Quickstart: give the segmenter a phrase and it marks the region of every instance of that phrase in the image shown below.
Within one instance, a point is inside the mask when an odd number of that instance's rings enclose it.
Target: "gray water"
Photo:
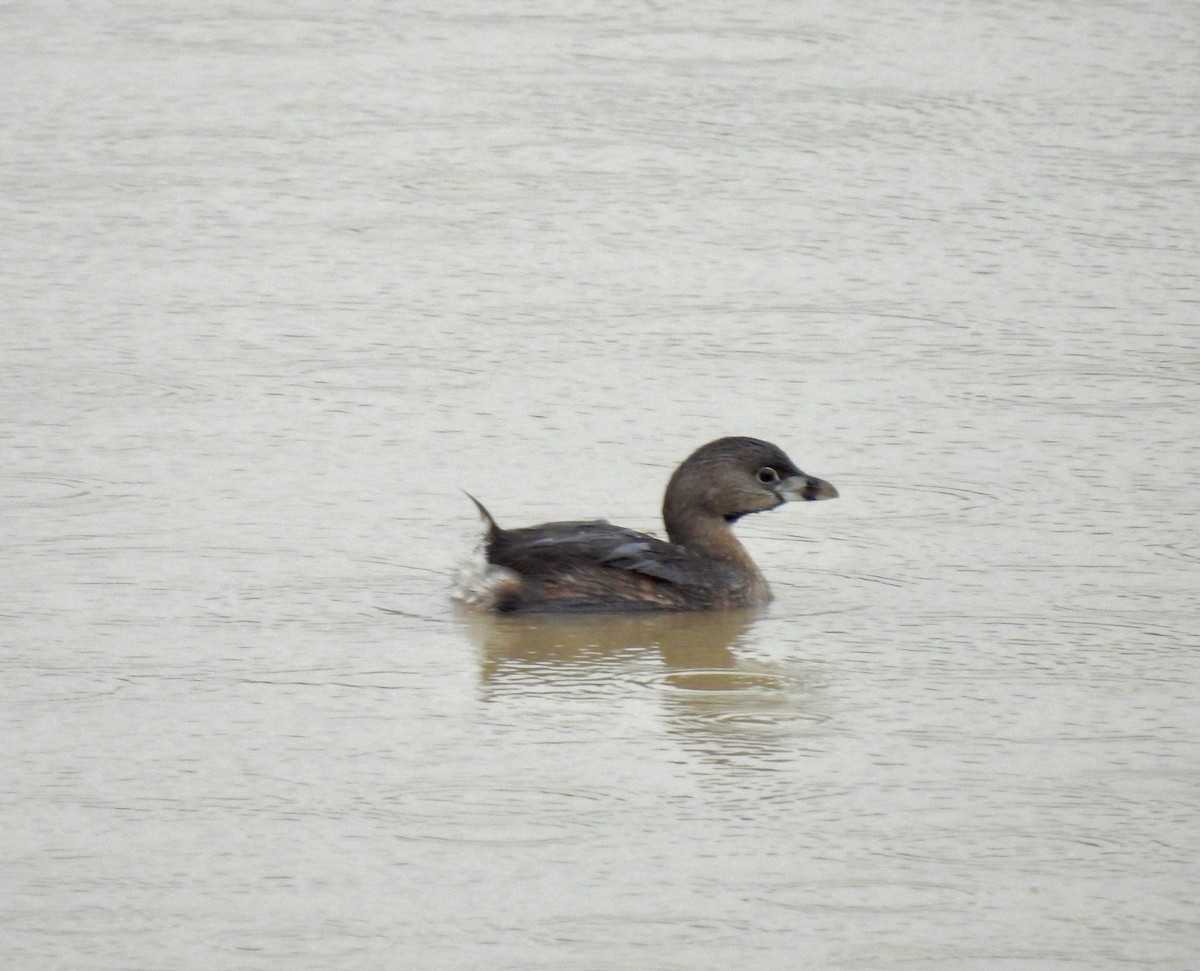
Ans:
[[[1,954],[11,968],[979,969],[1193,969],[1200,960],[1200,545],[1197,541],[1198,46],[1194,3],[536,4],[14,4],[1,9],[0,490]],[[747,519],[737,528],[777,592],[761,613],[574,621],[489,619],[450,603],[451,573],[479,536],[467,488],[506,525],[595,516],[653,530],[666,476],[693,447],[726,433],[770,438],[843,496]]]

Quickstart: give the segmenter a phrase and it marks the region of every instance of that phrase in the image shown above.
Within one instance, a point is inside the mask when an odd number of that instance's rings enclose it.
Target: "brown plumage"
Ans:
[[[768,584],[730,527],[742,515],[773,509],[787,501],[835,498],[838,491],[829,483],[801,472],[778,447],[757,439],[731,436],[700,447],[679,466],[668,483],[662,508],[668,541],[599,520],[551,523],[516,529],[501,529],[484,506],[471,496],[487,526],[484,542],[488,571],[482,581],[466,586],[459,594],[466,601],[498,612],[543,612],[723,609],[764,603],[772,597]]]

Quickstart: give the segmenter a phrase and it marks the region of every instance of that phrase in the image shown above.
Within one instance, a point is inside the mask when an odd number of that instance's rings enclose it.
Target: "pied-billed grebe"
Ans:
[[[727,437],[708,443],[689,456],[672,475],[664,496],[663,515],[669,542],[601,520],[550,523],[519,529],[501,529],[483,505],[472,497],[487,526],[484,543],[487,565],[482,576],[461,580],[460,599],[499,612],[558,612],[721,609],[750,606],[771,600],[769,585],[732,531],[731,524],[746,514],[773,509],[787,501],[837,498],[839,492],[829,483],[801,472],[777,446],[751,437]]]

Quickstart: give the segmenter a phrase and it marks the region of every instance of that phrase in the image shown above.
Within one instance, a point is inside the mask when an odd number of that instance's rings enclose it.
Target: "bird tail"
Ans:
[[[500,532],[500,528],[486,507],[477,499],[469,493],[464,490],[464,494],[474,503],[487,527],[487,533],[486,537],[489,542]]]

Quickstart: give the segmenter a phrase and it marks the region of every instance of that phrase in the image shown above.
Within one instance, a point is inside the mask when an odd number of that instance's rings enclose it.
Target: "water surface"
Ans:
[[[3,867],[3,951],[20,968],[763,968],[1194,968],[1199,957],[1197,545],[1197,44],[1188,4],[745,5],[515,7],[276,3],[171,8],[134,2],[53,9],[17,2],[0,13],[4,57],[0,364]],[[843,498],[748,518],[738,528],[778,595],[765,611],[712,616],[565,621],[480,618],[449,602],[450,575],[479,532],[466,487],[506,525],[596,516],[651,530],[672,467],[700,443],[730,433],[772,439]]]

